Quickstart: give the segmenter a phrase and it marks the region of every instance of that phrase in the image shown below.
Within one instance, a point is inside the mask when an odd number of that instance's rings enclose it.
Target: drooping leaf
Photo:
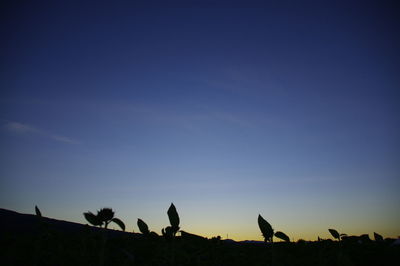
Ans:
[[[114,211],[110,208],[102,208],[97,212],[97,216],[101,221],[106,222],[112,220],[114,217]]]
[[[383,241],[383,237],[379,234],[375,232],[374,233],[374,237],[375,241]]]
[[[42,217],[42,215],[38,207],[35,205],[35,210],[36,216],[41,217]]]
[[[112,218],[111,221],[115,223],[124,231],[125,231],[125,224],[118,218]]]
[[[335,238],[340,240],[340,236],[337,230],[333,229],[328,229],[331,235]]]
[[[95,226],[100,226],[104,223],[97,217],[98,216],[90,212],[86,212],[84,213],[83,213],[86,220],[91,224]]]
[[[287,242],[290,242],[290,240],[288,236],[284,233],[280,231],[279,231],[274,234],[276,237],[281,239]]]
[[[173,231],[177,232],[179,229],[179,225],[180,221],[179,216],[175,207],[173,203],[172,202],[167,212],[171,226],[173,230]]]
[[[273,235],[274,234],[272,226],[260,215],[258,217],[258,224],[261,231],[263,235],[266,242],[269,241],[273,242],[272,241]]]
[[[141,233],[145,235],[148,235],[150,233],[147,225],[143,220],[139,219],[138,218],[137,224]]]

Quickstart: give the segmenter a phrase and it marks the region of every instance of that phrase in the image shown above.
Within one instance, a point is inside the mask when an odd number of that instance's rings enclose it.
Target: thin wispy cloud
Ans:
[[[64,136],[54,135],[50,135],[50,137],[54,140],[61,142],[63,142],[73,144],[78,144],[79,142],[75,140]]]
[[[76,144],[80,143],[78,141],[68,137],[60,135],[53,134],[48,132],[44,130],[30,125],[17,122],[7,122],[4,126],[5,129],[11,132],[13,132],[17,134],[30,134],[39,135],[46,138],[51,139],[55,141],[72,144]]]
[[[22,134],[23,133],[40,133],[40,130],[28,125],[16,122],[9,122],[3,126],[8,130],[13,132]]]

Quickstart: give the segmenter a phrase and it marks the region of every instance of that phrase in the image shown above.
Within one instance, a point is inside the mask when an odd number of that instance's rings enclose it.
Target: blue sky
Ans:
[[[208,236],[219,235],[236,239],[262,239],[255,219],[260,213],[277,229],[285,232],[294,239],[328,237],[327,227],[351,234],[380,232],[385,236],[399,235],[399,112],[399,38],[396,32],[399,22],[394,2],[382,1],[359,3],[350,1],[325,4],[308,1],[301,2],[213,4],[209,2],[189,1],[150,6],[125,2],[88,4],[76,3],[13,3],[3,9],[1,33],[5,38],[1,45],[1,92],[0,207],[31,213],[36,203],[46,216],[85,223],[82,212],[106,206],[112,207],[131,230],[136,227],[136,218],[143,218],[158,233],[168,222],[166,211],[171,201],[177,206],[184,230]]]

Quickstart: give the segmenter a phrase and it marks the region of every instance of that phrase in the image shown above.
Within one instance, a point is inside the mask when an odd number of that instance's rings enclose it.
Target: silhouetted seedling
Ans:
[[[338,239],[338,241],[341,241],[341,237],[347,237],[347,234],[339,234],[339,232],[337,230],[333,229],[328,229],[328,230],[332,236],[336,239]]]
[[[179,216],[175,207],[173,203],[172,202],[167,212],[171,226],[172,232],[173,230],[174,237],[179,230],[180,229],[179,226],[180,221]]]
[[[258,224],[261,231],[263,235],[265,243],[266,242],[273,242],[273,236],[275,235],[278,238],[287,242],[290,242],[290,240],[288,236],[284,233],[280,231],[278,231],[274,234],[274,231],[271,225],[259,214],[258,219]]]
[[[374,237],[375,241],[379,241],[380,242],[384,241],[383,237],[379,234],[375,232],[374,233]]]
[[[259,214],[258,219],[258,224],[261,231],[263,235],[265,243],[266,242],[273,242],[273,239],[274,231],[271,225]]]
[[[167,212],[169,218],[170,224],[170,226],[168,226],[164,229],[163,227],[162,231],[162,235],[166,238],[169,239],[175,237],[176,233],[178,232],[180,228],[179,225],[180,221],[179,216],[175,207],[173,203],[172,202]]]
[[[149,235],[150,233],[150,232],[147,225],[143,220],[139,219],[138,218],[137,224],[141,233],[145,235]]]
[[[92,225],[102,227],[104,224],[104,228],[108,229],[107,228],[109,223],[112,222],[116,223],[124,232],[125,230],[125,224],[118,218],[114,217],[114,211],[110,208],[103,208],[98,211],[96,215],[91,212],[87,212],[83,213],[86,220]]]
[[[287,242],[290,242],[290,240],[288,236],[284,233],[279,231],[277,231],[274,235],[278,238]]]
[[[35,204],[35,210],[36,216],[41,217],[42,217],[41,211],[39,209]]]

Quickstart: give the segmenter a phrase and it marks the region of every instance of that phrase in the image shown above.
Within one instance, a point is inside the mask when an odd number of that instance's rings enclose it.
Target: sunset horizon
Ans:
[[[329,3],[314,1],[233,1],[229,3],[192,0],[153,4],[134,1],[83,3],[72,1],[9,2],[2,5],[1,32],[4,40],[1,45],[0,186],[0,208],[33,215],[37,204],[44,217],[84,224],[88,224],[82,213],[108,207],[126,224],[126,232],[139,232],[137,218],[145,221],[150,229],[160,235],[162,229],[169,225],[167,210],[172,202],[180,216],[180,230],[209,238],[219,236],[223,239],[264,241],[257,220],[259,214],[269,222],[274,230],[283,232],[293,241],[303,240],[334,239],[327,229],[335,229],[342,234],[373,237],[375,232],[386,238],[398,238],[400,234],[400,104],[400,82],[399,78],[400,44],[398,9],[395,1],[340,1]],[[120,231],[116,223],[109,226]]]

